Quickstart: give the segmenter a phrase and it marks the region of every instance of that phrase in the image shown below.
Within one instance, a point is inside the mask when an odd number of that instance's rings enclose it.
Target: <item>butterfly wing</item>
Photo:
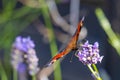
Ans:
[[[49,66],[55,62],[59,59],[61,58],[70,52],[71,50],[76,49],[77,43],[81,29],[83,25],[84,17],[83,17],[81,21],[79,23],[77,29],[75,33],[72,37],[70,41],[64,50],[59,53],[53,57],[47,65],[48,66]]]

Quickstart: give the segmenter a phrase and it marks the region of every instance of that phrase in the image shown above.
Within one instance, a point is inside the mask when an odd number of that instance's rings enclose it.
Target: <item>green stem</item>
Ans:
[[[95,64],[92,64],[94,70],[98,73],[99,73],[99,72]]]
[[[89,69],[97,80],[102,80],[102,78],[98,75],[100,74],[93,70],[94,69],[90,66],[92,65],[87,65]]]
[[[47,5],[44,0],[39,0],[40,4],[44,7],[42,7],[42,12],[45,22],[46,26],[48,29],[48,37],[50,44],[51,54],[53,58],[54,54],[55,56],[58,50],[57,49],[56,40],[55,42],[55,37],[53,29],[50,18],[48,9]],[[62,80],[61,73],[60,63],[58,60],[57,65],[57,66],[54,72],[54,80]],[[55,69],[55,66],[54,67]]]
[[[3,67],[1,61],[0,64],[0,75],[2,80],[8,80],[6,73]]]
[[[102,9],[101,8],[97,8],[95,11],[95,13],[101,26],[106,33],[109,39],[110,44],[115,48],[119,55],[120,55],[120,40],[116,34],[114,32],[111,27],[111,25],[107,18],[106,17]]]
[[[36,76],[34,74],[32,77],[32,80],[36,80]]]
[[[13,80],[18,80],[18,74],[16,70],[14,68],[13,73]]]

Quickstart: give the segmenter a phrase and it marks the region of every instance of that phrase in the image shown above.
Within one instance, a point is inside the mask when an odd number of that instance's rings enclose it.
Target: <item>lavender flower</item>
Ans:
[[[80,49],[79,47],[78,54],[77,55],[79,59],[82,63],[86,65],[97,64],[97,62],[101,62],[103,58],[103,56],[100,56],[99,53],[99,46],[98,42],[95,42],[94,45],[88,43],[90,42],[86,41],[81,47]]]
[[[34,42],[29,38],[31,37],[23,38],[20,36],[18,36],[15,41],[13,45],[13,47],[14,47],[22,51],[27,52],[29,50],[27,49],[34,48],[35,46]]]
[[[25,64],[23,64],[24,61],[23,56],[23,52],[15,48],[12,48],[11,57],[11,63],[14,69],[18,71],[18,72],[22,72],[25,71],[26,67],[25,68]],[[24,65],[24,66],[23,67],[23,65]]]
[[[28,66],[30,76],[31,75],[33,75],[39,71],[39,68],[37,67],[38,65],[38,58],[37,58],[35,50],[31,48],[32,49],[29,49],[27,53],[29,54],[26,55]]]
[[[38,66],[38,59],[36,55],[35,48],[34,50],[35,45],[34,42],[29,38],[31,37],[23,38],[19,36],[20,37],[17,37],[14,43],[13,43],[11,56],[12,60],[11,58],[11,63],[14,69],[15,69],[20,72],[22,72],[26,70],[27,68],[29,73],[31,75],[32,75],[36,74],[38,70],[39,70],[37,66]]]

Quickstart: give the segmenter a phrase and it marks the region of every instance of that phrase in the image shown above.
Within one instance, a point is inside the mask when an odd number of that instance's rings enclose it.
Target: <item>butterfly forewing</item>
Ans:
[[[67,54],[72,50],[77,48],[77,43],[81,29],[83,25],[84,17],[83,17],[81,21],[80,21],[76,30],[76,31],[67,45],[64,50],[59,53],[53,57],[47,65],[48,66],[49,66],[55,62],[59,59],[66,55]]]

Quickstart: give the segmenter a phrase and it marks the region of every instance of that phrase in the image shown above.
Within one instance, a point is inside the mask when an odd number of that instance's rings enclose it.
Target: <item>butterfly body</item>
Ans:
[[[47,64],[48,66],[52,64],[58,60],[59,59],[66,55],[71,51],[76,49],[77,47],[77,43],[81,29],[83,25],[84,17],[83,17],[81,21],[79,23],[76,31],[67,45],[64,50],[59,53],[53,57],[49,63]]]

